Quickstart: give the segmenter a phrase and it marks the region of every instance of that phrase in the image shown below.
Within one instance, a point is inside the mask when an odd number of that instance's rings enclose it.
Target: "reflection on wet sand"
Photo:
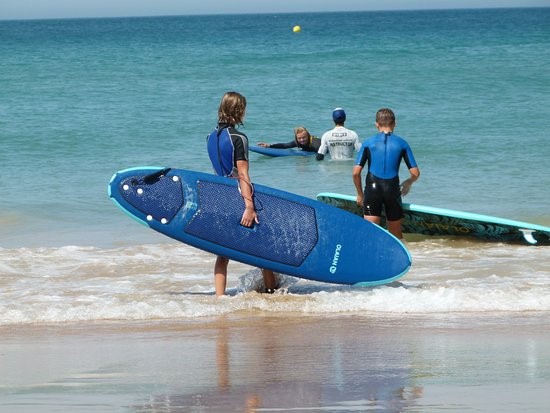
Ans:
[[[217,385],[206,385],[202,391],[174,393],[153,396],[148,403],[134,408],[140,412],[185,412],[203,409],[216,412],[237,411],[248,412],[299,409],[313,410],[318,409],[352,410],[356,411],[376,409],[398,412],[413,404],[416,399],[422,396],[422,387],[412,384],[410,352],[403,349],[406,343],[386,345],[383,337],[355,332],[346,332],[344,327],[339,328],[336,320],[317,321],[300,324],[295,321],[287,324],[268,322],[254,323],[253,327],[236,326],[227,321],[220,322],[212,332],[212,339],[216,341],[215,354],[201,354],[202,360],[216,360],[216,366],[205,363],[204,369],[216,369]]]
[[[207,412],[330,411],[439,412],[444,410],[517,412],[520,405],[524,411],[546,411],[550,369],[549,331],[544,313],[519,317],[506,316],[506,320],[471,316],[466,318],[424,316],[401,318],[374,317],[341,314],[337,316],[296,316],[284,312],[286,296],[266,298],[270,305],[281,309],[277,318],[260,313],[228,316],[175,323],[110,323],[78,325],[60,325],[0,329],[0,369],[3,373],[0,389],[3,411],[39,411],[45,413],[64,411]]]

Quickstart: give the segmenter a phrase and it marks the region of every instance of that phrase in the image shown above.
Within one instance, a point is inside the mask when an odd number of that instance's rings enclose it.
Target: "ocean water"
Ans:
[[[239,90],[249,100],[244,130],[252,143],[291,141],[293,127],[303,124],[318,136],[332,127],[331,112],[336,105],[345,108],[348,116],[347,126],[357,131],[362,140],[375,133],[373,116],[379,107],[392,107],[397,114],[397,133],[408,138],[423,174],[404,201],[509,218],[550,226],[549,132],[550,128],[550,8],[536,9],[511,9],[211,16],[23,21],[0,21],[0,166],[2,171],[0,214],[0,325],[121,320],[193,319],[228,314],[285,312],[293,315],[356,314],[368,317],[429,317],[434,323],[488,316],[503,324],[512,316],[531,315],[538,320],[550,310],[550,248],[485,243],[458,239],[416,238],[408,241],[414,264],[407,276],[395,284],[368,289],[323,284],[284,277],[282,293],[269,298],[254,292],[259,279],[256,269],[237,263],[230,264],[229,297],[217,301],[213,296],[213,256],[161,236],[129,219],[107,198],[107,184],[114,171],[134,166],[157,165],[211,172],[204,139],[215,124],[219,100],[226,90]],[[353,193],[352,162],[317,161],[300,157],[272,159],[251,153],[252,181],[310,197],[320,192]],[[291,30],[297,23],[303,28],[299,34]]]

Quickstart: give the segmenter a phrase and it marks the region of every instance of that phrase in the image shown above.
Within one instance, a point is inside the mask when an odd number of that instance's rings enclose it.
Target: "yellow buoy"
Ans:
[[[298,25],[297,25],[293,27],[293,32],[295,32],[296,33],[301,31],[301,27]]]

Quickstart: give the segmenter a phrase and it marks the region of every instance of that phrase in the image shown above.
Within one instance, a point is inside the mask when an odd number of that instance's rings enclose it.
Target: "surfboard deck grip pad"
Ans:
[[[163,176],[151,183],[146,183],[143,176],[135,176],[128,178],[121,182],[120,187],[120,191],[124,199],[138,210],[147,215],[151,215],[154,219],[159,221],[163,218],[170,222],[182,207],[184,202],[181,180],[174,181],[171,177]]]
[[[240,223],[245,206],[244,201],[235,186],[205,181],[198,181],[198,208],[197,212],[184,229],[186,233],[228,248],[280,263],[297,267],[301,265],[318,241],[317,221],[314,208],[274,196],[260,193],[254,194],[254,201],[260,223],[251,228],[243,227]]]

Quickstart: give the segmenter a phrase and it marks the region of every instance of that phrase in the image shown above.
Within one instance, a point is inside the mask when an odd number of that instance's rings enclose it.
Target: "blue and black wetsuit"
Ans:
[[[399,182],[399,167],[402,159],[410,169],[418,166],[409,145],[404,139],[392,133],[381,132],[366,140],[362,145],[356,160],[355,164],[364,167],[367,163],[368,169],[364,193],[364,214],[371,216],[381,216],[383,205],[385,208],[386,218],[392,222],[401,219],[403,215]]]
[[[207,147],[209,156],[214,169],[217,175],[229,177],[234,177],[238,176],[237,169],[237,161],[242,160],[248,160],[248,139],[245,134],[236,130],[233,125],[224,124],[220,124],[207,136]]]

